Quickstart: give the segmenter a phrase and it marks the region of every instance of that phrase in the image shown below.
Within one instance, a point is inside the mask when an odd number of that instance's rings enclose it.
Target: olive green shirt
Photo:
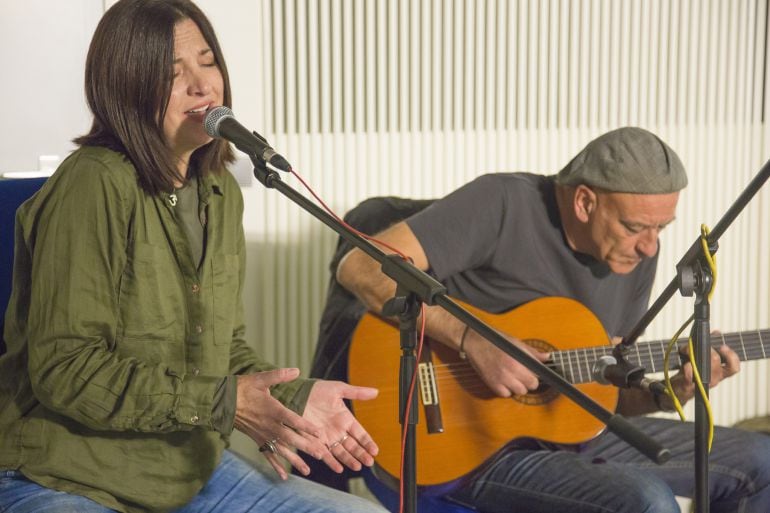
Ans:
[[[215,396],[234,402],[234,375],[275,368],[257,357],[245,341],[241,290],[244,282],[245,250],[242,223],[243,201],[238,185],[229,173],[202,176],[198,181],[200,215],[206,225],[206,244],[201,265],[197,266],[168,194],[150,196],[139,187],[135,169],[122,155],[103,148],[86,147],[77,150],[17,213],[13,289],[5,320],[6,354],[0,357],[0,469],[17,469],[30,479],[51,488],[87,496],[118,511],[169,511],[186,503],[202,488],[217,464],[229,438],[215,430]],[[301,414],[312,382],[299,380],[273,388],[273,396]],[[222,394],[223,382],[231,392]]]

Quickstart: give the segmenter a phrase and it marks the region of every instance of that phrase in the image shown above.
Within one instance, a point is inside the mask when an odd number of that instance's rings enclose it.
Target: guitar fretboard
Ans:
[[[552,353],[552,358],[548,365],[554,370],[562,375],[573,384],[587,383],[595,380],[593,370],[595,363],[603,356],[612,355],[612,347],[602,346],[563,351],[556,351]],[[726,345],[733,349],[742,361],[747,361],[767,358],[770,354],[770,329],[740,332],[712,336],[710,343],[715,348],[722,345]],[[636,343],[626,357],[631,363],[645,368],[646,372],[650,373],[663,372],[664,366],[665,352],[670,340],[657,341]],[[669,370],[677,369],[682,366],[683,360],[675,348],[671,353],[669,361]],[[687,343],[687,339],[681,339],[676,342],[678,346]]]

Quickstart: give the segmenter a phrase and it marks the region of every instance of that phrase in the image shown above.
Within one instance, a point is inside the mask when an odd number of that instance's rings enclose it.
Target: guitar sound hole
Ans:
[[[525,395],[514,395],[513,399],[524,404],[531,405],[535,405],[544,404],[553,400],[558,396],[558,391],[552,388],[546,383],[541,380],[537,389]],[[557,349],[544,340],[536,339],[524,339],[524,343],[542,352],[551,352]]]
[[[513,399],[521,403],[528,405],[539,405],[547,403],[555,399],[558,395],[558,391],[551,388],[547,383],[540,382],[540,383],[537,389],[525,395],[516,395],[512,396]]]

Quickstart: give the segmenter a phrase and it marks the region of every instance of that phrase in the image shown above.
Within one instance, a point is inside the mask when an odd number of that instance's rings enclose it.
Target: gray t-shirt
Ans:
[[[407,222],[422,246],[430,264],[432,274],[447,287],[449,295],[490,312],[500,313],[537,298],[547,296],[562,296],[580,301],[597,316],[610,336],[624,336],[646,310],[657,263],[657,257],[643,260],[631,273],[624,275],[612,273],[606,264],[596,261],[593,257],[572,251],[565,240],[556,203],[553,177],[526,173],[499,173],[483,175],[409,218]]]

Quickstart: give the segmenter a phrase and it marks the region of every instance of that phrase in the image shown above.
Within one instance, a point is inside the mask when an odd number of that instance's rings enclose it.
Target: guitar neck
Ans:
[[[564,351],[553,351],[551,365],[569,381],[574,384],[586,383],[594,381],[593,370],[596,361],[603,356],[612,354],[612,347],[606,346],[600,346]],[[714,335],[709,342],[715,348],[725,344],[735,351],[742,361],[747,361],[768,358],[770,354],[770,329],[758,330]],[[636,343],[631,349],[627,357],[630,362],[645,368],[648,373],[662,372],[664,368],[665,351],[669,344],[669,340]],[[683,363],[683,359],[676,350],[672,350],[669,361],[669,370],[679,369]],[[681,339],[676,342],[678,346],[687,343],[687,339]]]

